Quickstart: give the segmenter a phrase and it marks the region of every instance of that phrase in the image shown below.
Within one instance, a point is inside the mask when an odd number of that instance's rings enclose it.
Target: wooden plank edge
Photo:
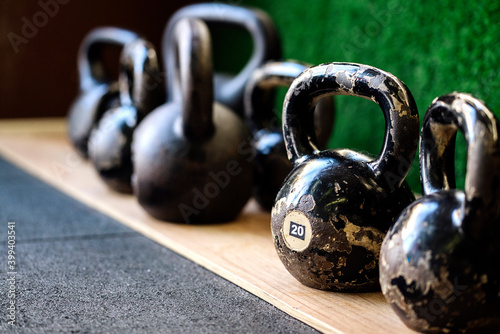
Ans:
[[[0,133],[19,134],[31,134],[54,133],[65,133],[67,130],[67,123],[65,118],[38,118],[16,119],[2,119],[0,123]]]
[[[51,176],[33,166],[21,156],[17,155],[6,148],[0,146],[0,155],[10,162],[17,166],[28,173],[36,177],[71,197],[127,226],[137,232],[210,271],[227,280],[267,302],[298,320],[310,326],[323,333],[336,333],[341,334],[343,332],[292,306],[282,301],[260,288],[234,274],[228,270],[199,255],[195,252],[171,239],[167,238],[156,230],[114,210],[109,209],[104,202],[95,201],[91,196],[88,196],[76,190],[62,182],[58,182]],[[33,133],[31,130],[24,133]]]

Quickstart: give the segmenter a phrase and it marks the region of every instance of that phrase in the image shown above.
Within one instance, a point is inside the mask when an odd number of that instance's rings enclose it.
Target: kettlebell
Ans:
[[[119,192],[132,193],[131,179],[132,173],[131,149],[132,135],[139,122],[153,109],[165,102],[164,88],[157,80],[160,74],[160,70],[157,56],[154,46],[146,40],[141,38],[129,43],[123,48],[120,59],[119,87],[120,91],[120,106],[107,111],[92,131],[89,141],[89,157],[99,175],[111,189]]]
[[[275,247],[279,257],[289,272],[304,285],[323,290],[359,292],[378,289],[378,262],[380,247],[386,232],[402,210],[414,200],[414,196],[404,180],[411,166],[418,142],[418,111],[411,93],[401,81],[391,74],[371,66],[336,62],[311,67],[298,76],[291,85],[286,95],[283,110],[283,130],[288,157],[294,166],[279,192],[272,210],[271,226]],[[363,97],[377,103],[384,113],[386,124],[383,146],[378,157],[374,159],[362,153],[346,149],[319,150],[314,132],[313,117],[314,106],[319,99],[331,95],[350,95]]]
[[[292,61],[270,61],[254,71],[246,86],[244,100],[246,120],[249,125],[253,135],[256,154],[254,165],[254,197],[263,209],[270,211],[283,182],[292,169],[292,164],[287,157],[280,123],[274,112],[272,100],[272,95],[277,87],[281,86],[288,87],[294,79],[310,65]],[[316,133],[320,147],[324,148],[328,142],[332,126],[334,111],[333,99],[329,97],[318,102],[317,112],[314,113]]]
[[[132,146],[134,170],[133,185],[134,192],[141,206],[155,218],[172,222],[187,223],[212,223],[233,220],[238,214],[251,196],[253,151],[249,142],[250,132],[242,120],[232,111],[218,103],[214,103],[213,94],[213,79],[210,35],[207,27],[202,21],[195,19],[183,19],[178,21],[174,30],[173,56],[176,66],[167,69],[167,75],[173,75],[182,92],[180,99],[175,98],[150,113],[140,124],[134,134]]]
[[[382,245],[380,264],[380,281],[383,293],[393,309],[407,326],[417,331],[429,333],[490,332],[499,333],[500,326],[500,245],[498,241],[500,205],[500,157],[499,124],[493,113],[482,102],[467,94],[454,92],[435,99],[428,109],[423,121],[420,143],[420,164],[423,196],[406,208],[387,234]],[[455,189],[454,163],[455,139],[457,128],[463,133],[467,144],[467,168],[464,191]]]
[[[253,44],[253,52],[249,60],[242,70],[235,76],[224,73],[215,73],[214,77],[215,95],[215,101],[219,102],[243,117],[243,97],[245,86],[253,71],[268,60],[281,58],[281,42],[276,28],[271,18],[264,12],[258,9],[220,3],[203,3],[186,6],[180,9],[170,18],[163,35],[163,52],[168,55],[165,58],[166,68],[174,68],[171,63],[175,57],[167,54],[174,52],[169,45],[173,35],[173,30],[179,20],[186,18],[198,18],[210,26],[223,26],[246,31],[250,34]],[[168,96],[175,96],[180,94],[180,89],[173,82],[173,76],[167,76]]]
[[[137,34],[128,30],[112,27],[101,27],[93,30],[86,35],[80,46],[78,53],[78,67],[80,82],[80,91],[70,107],[68,118],[68,135],[73,145],[79,154],[84,158],[88,158],[88,141],[92,128],[99,120],[104,112],[119,104],[119,91],[118,84],[110,79],[103,64],[102,53],[105,47],[111,45],[122,46],[133,41],[138,38]]]

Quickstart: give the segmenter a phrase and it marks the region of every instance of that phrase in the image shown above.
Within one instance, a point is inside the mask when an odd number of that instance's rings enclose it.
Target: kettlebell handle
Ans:
[[[454,92],[435,99],[426,112],[422,126],[420,145],[420,158],[422,185],[422,190],[424,195],[430,194],[440,190],[447,190],[455,188],[455,181],[454,160],[456,131],[459,129],[464,135],[467,145],[467,171],[465,181],[465,192],[467,201],[471,202],[475,198],[481,198],[484,206],[486,199],[495,200],[499,194],[498,178],[500,166],[500,155],[499,124],[493,113],[485,106],[483,102],[467,94]]]
[[[162,48],[164,55],[164,63],[167,71],[174,66],[171,55],[172,49],[169,45],[173,33],[173,29],[178,21],[184,18],[195,18],[203,21],[210,26],[213,25],[232,26],[246,30],[250,33],[254,47],[252,55],[250,59],[241,71],[235,77],[220,88],[224,96],[231,96],[242,95],[247,81],[251,74],[262,64],[265,59],[278,59],[281,55],[280,42],[274,25],[270,17],[264,12],[260,10],[231,5],[220,3],[204,3],[186,6],[177,11],[170,19],[164,31],[162,43]],[[174,100],[180,96],[180,92],[177,86],[172,84],[173,79],[171,75],[167,75],[167,95],[170,100]]]
[[[281,133],[281,126],[278,127],[278,120],[274,112],[274,106],[273,101],[275,94],[275,89],[280,86],[285,87],[290,86],[294,79],[298,76],[306,69],[312,65],[290,60],[288,61],[270,61],[256,69],[246,84],[244,97],[245,115],[247,121],[254,136],[260,129],[279,129]],[[332,97],[319,101],[316,107],[319,112],[315,112],[316,132],[318,135],[318,140],[321,147],[325,147],[329,139],[333,122],[335,108]]]
[[[156,99],[153,95],[157,93],[156,87],[159,83],[155,75],[159,73],[159,63],[155,48],[151,43],[141,38],[136,39],[136,40],[125,45],[120,56],[120,71],[119,78],[120,100],[122,105],[134,106],[138,111],[138,116],[143,116],[144,111],[149,109],[152,106],[149,106],[151,100]]]
[[[102,27],[94,29],[88,34],[85,37],[79,48],[78,55],[78,67],[80,79],[80,86],[81,90],[86,90],[97,84],[109,82],[108,75],[102,63],[102,50],[105,45],[110,45],[123,46],[133,41],[138,38],[138,35],[134,32],[119,28],[113,27]]]
[[[181,89],[181,101],[172,101],[169,103],[180,103],[182,110],[182,126],[184,135],[191,140],[203,140],[210,137],[214,133],[213,114],[213,73],[212,64],[211,41],[208,28],[203,21],[196,19],[186,19],[178,20],[174,30],[173,61],[176,66],[172,67],[173,72],[171,76],[175,81],[173,83]]]
[[[251,129],[254,134],[260,130],[266,128],[268,129],[272,127],[271,121],[273,117],[273,108],[272,104],[263,102],[269,101],[269,94],[271,94],[273,88],[280,86],[289,86],[297,76],[309,66],[296,62],[287,61],[289,62],[270,62],[254,71],[246,86],[245,98],[244,100],[246,117]]]
[[[418,111],[412,95],[404,83],[391,74],[371,66],[349,63],[339,63],[335,62],[318,65],[305,70],[291,85],[285,97],[285,102],[283,108],[283,130],[288,156],[295,166],[312,155],[319,153],[313,120],[314,108],[318,100],[327,96],[336,95],[349,95],[361,97],[374,101],[380,106],[384,114],[386,125],[383,147],[377,158],[367,164],[381,183],[385,182],[392,190],[400,187],[409,170],[418,145]]]

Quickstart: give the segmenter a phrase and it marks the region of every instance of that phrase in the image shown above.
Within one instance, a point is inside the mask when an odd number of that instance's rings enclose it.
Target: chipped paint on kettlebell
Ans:
[[[272,230],[278,255],[295,278],[305,285],[324,290],[364,291],[378,289],[378,263],[380,246],[387,230],[394,221],[394,212],[399,212],[410,203],[413,196],[408,186],[404,185],[401,192],[387,196],[385,189],[377,185],[373,176],[363,175],[368,157],[358,161],[354,161],[336,152],[321,152],[317,159],[310,159],[292,172],[288,178],[295,181],[291,183],[287,182],[278,195],[278,200],[272,214]],[[312,236],[307,248],[299,252],[288,247],[279,247],[280,243],[287,243],[281,231],[284,219],[292,212],[302,212],[310,222]],[[361,189],[368,184],[368,193],[363,194]],[[384,210],[379,209],[387,202],[392,204]],[[351,170],[352,174],[343,174],[345,169]],[[337,180],[331,182],[321,180]]]
[[[500,164],[500,142],[497,135],[499,127],[494,115],[481,102],[467,94],[453,93],[435,99],[427,111],[422,128],[420,156],[423,197],[405,209],[382,243],[380,266],[380,281],[383,293],[393,309],[408,327],[421,332],[434,333],[498,332],[500,328],[500,268],[496,264],[500,263],[500,245],[498,238],[499,227],[498,200],[499,192],[498,183]],[[457,128],[464,132],[468,146],[467,170],[465,191],[455,190],[454,163],[454,139]]]
[[[414,100],[406,86],[391,74],[369,66],[347,63],[329,63],[307,69],[293,82],[286,96],[283,112],[283,127],[288,157],[295,166],[281,188],[272,212],[271,227],[276,249],[281,260],[290,273],[304,285],[324,290],[345,291],[369,291],[378,289],[378,264],[380,247],[385,234],[400,212],[415,199],[404,179],[410,168],[418,143],[418,114]],[[375,159],[351,150],[333,150],[319,151],[315,141],[313,116],[315,104],[320,98],[332,95],[353,95],[373,100],[380,105],[387,122],[384,144],[379,157]],[[309,220],[311,239],[307,246],[297,250],[291,249],[284,240],[282,225],[289,213],[299,211]]]

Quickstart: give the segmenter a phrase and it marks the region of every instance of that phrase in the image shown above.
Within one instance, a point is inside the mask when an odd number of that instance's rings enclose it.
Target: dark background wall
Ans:
[[[471,1],[461,0],[421,1],[417,2],[402,0],[366,0],[346,1],[318,0],[312,1],[270,0],[235,0],[222,2],[259,7],[267,11],[273,18],[282,36],[284,57],[318,64],[323,62],[346,61],[369,64],[392,73],[405,82],[415,96],[421,118],[434,97],[454,91],[468,92],[484,100],[496,114],[500,116],[500,100],[495,97],[500,87],[497,71],[500,65],[500,54],[497,50],[500,40],[500,2],[484,0]],[[35,15],[43,10],[38,1],[18,0],[1,0],[0,5],[0,117],[23,117],[64,116],[77,90],[76,52],[83,37],[91,28],[103,25],[113,25],[128,28],[144,34],[158,46],[164,25],[172,12],[191,1],[166,1],[152,0],[134,1],[60,0],[58,12],[41,25],[36,33],[17,46],[17,53],[7,36],[12,32],[21,37],[26,20],[32,23]],[[338,97],[335,130],[330,142],[330,147],[347,147],[378,154],[384,133],[384,120],[377,106],[369,101],[348,97]],[[244,62],[248,48],[244,38],[231,39],[216,38],[216,68],[231,69]],[[465,166],[465,144],[460,137],[457,149],[457,175],[462,185]],[[416,163],[408,178],[413,188],[418,191],[418,169]],[[45,4],[57,0],[41,0]],[[223,41],[233,40],[231,46]]]
[[[72,100],[76,95],[78,87],[78,75],[76,65],[76,57],[79,44],[87,32],[98,26],[117,26],[133,30],[145,36],[159,47],[163,29],[170,15],[177,9],[194,1],[164,1],[152,0],[130,1],[108,0],[1,0],[0,5],[0,117],[7,118],[53,116],[65,116]],[[116,53],[112,50],[108,56],[111,60]],[[25,28],[34,23],[35,30]],[[47,11],[42,4],[46,4]]]

